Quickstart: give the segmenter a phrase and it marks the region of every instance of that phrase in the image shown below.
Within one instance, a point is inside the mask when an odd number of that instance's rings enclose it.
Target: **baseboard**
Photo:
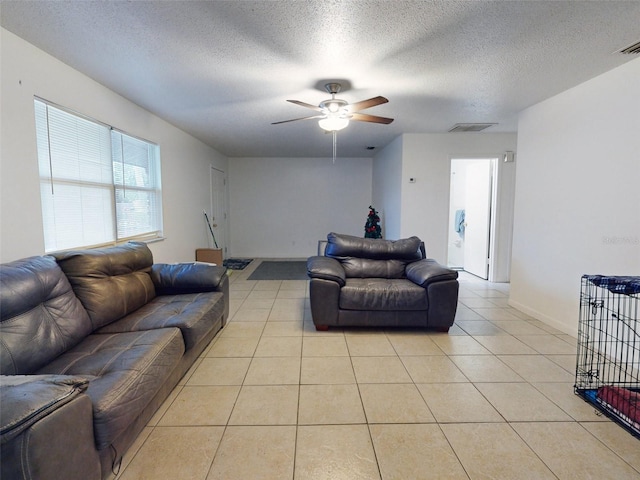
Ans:
[[[554,328],[577,339],[577,318],[576,321],[576,325],[575,329],[568,328],[567,325],[549,316],[516,301],[510,298],[508,304],[512,307]]]

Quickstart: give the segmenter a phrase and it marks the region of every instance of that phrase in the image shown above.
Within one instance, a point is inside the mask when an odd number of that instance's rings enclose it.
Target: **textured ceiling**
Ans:
[[[313,120],[271,126],[272,122],[311,115],[312,111],[285,101],[291,98],[315,105],[329,96],[321,86],[329,80],[342,80],[348,88],[338,96],[351,103],[379,95],[389,98],[389,103],[364,111],[370,114],[396,118],[391,125],[354,122],[338,134],[338,157],[372,156],[365,146],[381,148],[402,133],[445,133],[456,123],[480,122],[498,123],[484,132],[516,132],[518,111],[638,57],[614,52],[640,40],[640,1],[330,1],[0,1],[0,23],[5,28],[229,156],[331,156],[332,143]]]

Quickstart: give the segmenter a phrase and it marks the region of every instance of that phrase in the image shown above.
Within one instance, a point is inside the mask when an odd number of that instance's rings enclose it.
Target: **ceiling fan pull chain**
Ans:
[[[335,164],[336,156],[337,138],[337,131],[334,130],[332,133],[333,135],[333,164]]]

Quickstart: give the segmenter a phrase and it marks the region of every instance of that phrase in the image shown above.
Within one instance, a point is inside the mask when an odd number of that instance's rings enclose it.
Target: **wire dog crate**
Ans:
[[[575,386],[575,393],[596,406],[607,415],[630,431],[633,435],[640,436],[640,325],[639,321],[640,307],[640,277],[616,277],[596,275],[584,275],[581,282],[580,309]]]

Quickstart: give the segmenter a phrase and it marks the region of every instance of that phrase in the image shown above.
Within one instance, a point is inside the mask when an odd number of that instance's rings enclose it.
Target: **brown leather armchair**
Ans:
[[[310,280],[310,296],[312,319],[317,330],[326,330],[331,326],[421,327],[446,332],[453,323],[457,307],[458,289],[457,272],[440,265],[434,260],[425,258],[424,249],[418,236],[396,241],[362,238],[330,232],[323,254],[311,257],[307,260],[307,269]]]

